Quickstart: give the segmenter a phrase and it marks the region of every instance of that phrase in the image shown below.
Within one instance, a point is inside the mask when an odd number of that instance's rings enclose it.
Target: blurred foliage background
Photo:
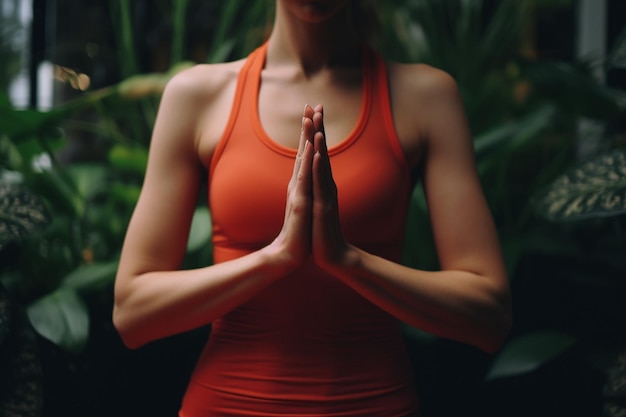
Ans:
[[[374,25],[363,28],[373,46],[389,59],[428,63],[450,72],[460,85],[472,129],[480,174],[502,241],[514,296],[514,327],[509,341],[498,355],[486,355],[474,349],[406,327],[424,417],[466,414],[488,416],[611,416],[626,412],[626,256],[626,159],[626,80],[626,21],[617,19],[606,59],[578,59],[574,52],[575,0],[394,0],[375,2]],[[2,15],[0,35],[0,281],[12,305],[22,307],[32,328],[39,358],[27,380],[42,401],[29,415],[47,416],[175,415],[187,378],[209,327],[167,339],[132,352],[123,347],[111,324],[112,285],[124,232],[141,187],[151,132],[161,91],[171,75],[195,63],[218,62],[243,57],[267,37],[272,20],[271,0],[228,1],[170,0],[153,1],[101,0],[88,3],[69,1],[47,3],[46,16],[54,16],[58,24],[46,32],[45,53],[36,52],[53,63],[54,102],[50,109],[20,108],[8,98],[8,86],[20,69],[21,49],[12,41],[26,31],[16,16]],[[419,186],[415,191],[407,233],[406,264],[422,268],[437,268],[437,259],[428,224],[428,212]],[[204,195],[199,196],[185,267],[202,266],[211,263],[211,223]],[[0,352],[7,357],[11,329],[0,332]],[[25,373],[0,372],[0,379],[23,378]],[[623,3],[615,2],[616,14],[626,15]],[[599,69],[608,78],[604,83],[595,76]]]

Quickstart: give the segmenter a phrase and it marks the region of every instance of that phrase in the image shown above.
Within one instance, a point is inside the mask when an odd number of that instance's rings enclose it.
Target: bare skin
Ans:
[[[327,149],[347,136],[358,119],[361,97],[360,69],[358,59],[359,44],[351,28],[348,1],[318,2],[318,7],[304,0],[278,0],[275,27],[271,35],[259,98],[260,117],[265,130],[278,143],[299,150],[290,181],[283,228],[271,244],[242,258],[193,270],[180,270],[200,183],[203,161],[209,161],[225,127],[234,93],[237,75],[244,61],[195,67],[176,76],[166,87],[155,126],[144,186],[129,227],[116,280],[114,323],[129,348],[205,325],[257,295],[266,286],[283,278],[312,257],[318,265],[346,283],[368,300],[405,322],[439,336],[465,342],[491,353],[499,348],[510,328],[510,300],[508,283],[494,226],[478,181],[469,130],[456,84],[449,75],[425,65],[388,63],[394,124],[410,168],[421,170],[442,271],[433,272],[411,269],[365,252],[347,242],[340,231],[336,188]],[[298,112],[304,103],[325,103]],[[281,100],[272,100],[280,92]]]

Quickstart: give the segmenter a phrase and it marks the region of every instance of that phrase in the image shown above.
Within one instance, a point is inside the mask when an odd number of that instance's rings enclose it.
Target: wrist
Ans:
[[[259,251],[263,263],[271,269],[276,271],[280,275],[285,275],[295,270],[303,264],[307,256],[303,254],[294,254],[283,247],[277,239]]]
[[[346,246],[341,250],[334,253],[330,256],[326,256],[322,259],[316,259],[316,263],[323,269],[329,272],[336,274],[352,271],[360,267],[362,260],[362,251],[356,247],[346,243]]]

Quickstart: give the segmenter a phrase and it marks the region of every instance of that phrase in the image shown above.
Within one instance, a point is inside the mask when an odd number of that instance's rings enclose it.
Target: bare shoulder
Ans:
[[[401,99],[400,113],[408,113],[419,125],[414,127],[419,131],[423,140],[429,140],[443,129],[449,130],[449,125],[453,121],[460,132],[466,129],[465,111],[463,101],[459,87],[455,79],[447,72],[426,64],[407,64],[389,63],[391,83],[393,89]]]
[[[164,90],[157,120],[157,128],[161,119],[165,123],[171,124],[175,118],[174,123],[184,129],[190,129],[183,134],[188,137],[193,137],[197,151],[206,154],[212,153],[224,129],[235,93],[238,75],[245,60],[240,60],[225,63],[211,64],[199,64],[183,70],[172,77],[168,82]]]
[[[204,110],[232,83],[236,82],[238,73],[244,61],[240,60],[226,63],[212,64],[199,64],[183,70],[174,75],[168,82],[165,88],[162,100],[174,100],[181,104],[188,102],[192,104],[204,103],[197,109]]]
[[[418,104],[428,101],[431,105],[433,99],[450,99],[455,100],[459,98],[459,90],[455,79],[447,72],[426,64],[409,64],[392,62],[388,64],[392,82],[399,86]]]
[[[460,108],[460,96],[457,85],[453,77],[446,72],[425,64],[409,64],[393,62],[387,62],[389,81],[394,122],[398,136],[410,166],[415,169],[420,167],[433,132],[433,122],[440,117],[453,111],[458,112]]]

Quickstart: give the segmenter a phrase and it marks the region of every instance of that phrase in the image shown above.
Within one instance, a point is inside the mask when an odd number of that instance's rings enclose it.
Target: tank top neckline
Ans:
[[[268,42],[266,42],[259,47],[254,57],[255,61],[251,63],[251,67],[248,77],[252,77],[251,84],[252,93],[248,102],[250,114],[252,118],[251,122],[255,131],[262,142],[271,149],[278,153],[292,158],[297,155],[297,149],[283,145],[273,139],[267,132],[263,126],[259,114],[259,97],[262,75],[262,71],[265,66]],[[329,156],[337,154],[350,147],[361,135],[366,126],[371,107],[373,88],[374,76],[372,72],[370,51],[363,45],[361,59],[362,85],[361,101],[359,115],[356,123],[351,132],[339,142],[328,149]]]

